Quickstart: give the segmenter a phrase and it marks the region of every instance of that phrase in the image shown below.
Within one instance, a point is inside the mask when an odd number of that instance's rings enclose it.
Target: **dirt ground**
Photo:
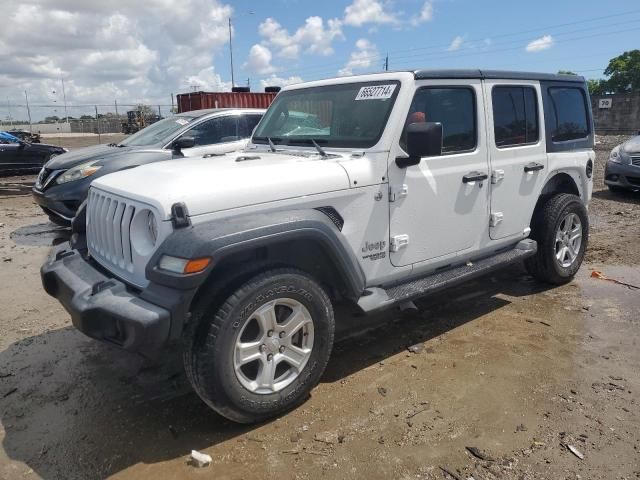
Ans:
[[[602,185],[603,162],[618,138],[599,138],[593,202],[590,207],[591,234],[587,259],[574,282],[555,289],[533,282],[519,266],[460,287],[446,295],[420,301],[418,314],[408,316],[393,311],[375,317],[353,318],[345,311],[338,314],[337,323],[349,331],[335,348],[324,378],[305,404],[281,418],[257,426],[237,426],[210,411],[189,388],[176,352],[169,353],[163,365],[152,365],[138,357],[88,339],[71,327],[68,315],[40,286],[38,270],[51,246],[65,235],[47,222],[27,194],[33,176],[0,180],[0,479],[139,479],[260,478],[467,479],[640,479],[640,290],[590,276],[594,269],[619,282],[640,286],[640,194],[611,195]],[[192,448],[212,455],[213,464],[201,470],[188,463]]]

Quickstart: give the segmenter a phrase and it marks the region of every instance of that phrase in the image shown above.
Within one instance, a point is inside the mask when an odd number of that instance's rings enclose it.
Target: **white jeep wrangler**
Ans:
[[[582,263],[588,237],[587,206],[592,192],[593,130],[588,92],[582,77],[481,70],[420,70],[357,76],[298,84],[282,90],[258,125],[247,149],[240,154],[157,163],[105,176],[93,182],[85,208],[86,222],[76,219],[71,243],[59,246],[42,268],[43,287],[69,310],[75,326],[89,336],[151,356],[176,339],[183,342],[185,368],[196,391],[207,404],[227,418],[246,424],[277,415],[301,403],[320,379],[331,352],[334,335],[333,304],[350,301],[365,313],[404,303],[523,259],[533,277],[556,285],[570,281]]]

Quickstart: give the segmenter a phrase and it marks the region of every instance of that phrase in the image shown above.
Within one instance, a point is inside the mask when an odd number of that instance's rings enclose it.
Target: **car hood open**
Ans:
[[[349,178],[344,168],[335,160],[343,158],[337,155],[330,159],[323,159],[317,155],[298,156],[287,154],[262,152],[256,153],[229,154],[217,157],[188,159],[153,163],[130,170],[113,173],[95,180],[92,185],[99,189],[155,206],[166,220],[170,219],[171,206],[177,202],[185,203],[190,216],[194,216],[236,208],[340,190],[349,189]]]

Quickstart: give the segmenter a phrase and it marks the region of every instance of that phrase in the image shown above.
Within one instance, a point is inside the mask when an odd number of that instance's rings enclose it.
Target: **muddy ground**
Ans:
[[[621,282],[640,286],[640,194],[611,195],[602,186],[603,162],[616,139],[610,137],[598,146],[594,197],[590,209],[592,228],[587,259],[574,282],[555,289],[533,282],[519,266],[461,287],[445,295],[419,302],[420,312],[412,317],[395,312],[359,319],[340,312],[336,323],[367,332],[344,337],[336,346],[323,380],[306,403],[282,418],[256,426],[237,426],[212,413],[189,388],[175,351],[160,366],[91,340],[74,330],[65,311],[41,290],[38,269],[50,248],[65,235],[49,224],[27,195],[31,177],[0,180],[0,373],[0,479],[95,479],[301,478],[432,479],[640,479],[640,290],[590,276],[594,269]],[[213,465],[200,470],[188,463],[192,448],[212,455]],[[481,460],[465,447],[475,447]]]

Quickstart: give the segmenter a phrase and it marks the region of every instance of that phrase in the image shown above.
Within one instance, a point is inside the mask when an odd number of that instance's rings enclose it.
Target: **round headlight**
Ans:
[[[158,236],[158,226],[157,221],[153,212],[149,211],[147,218],[147,225],[150,237],[153,245],[155,246]]]
[[[144,256],[147,255],[153,251],[158,239],[159,224],[155,215],[150,209],[144,209],[136,213],[131,223],[131,238],[132,246],[137,253]]]

